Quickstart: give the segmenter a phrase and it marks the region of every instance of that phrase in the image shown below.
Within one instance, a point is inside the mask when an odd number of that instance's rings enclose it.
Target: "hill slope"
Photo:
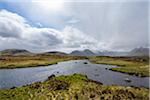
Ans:
[[[27,55],[32,54],[32,53],[26,50],[22,49],[5,49],[7,50],[0,51],[0,55]]]
[[[131,56],[149,56],[149,48],[145,48],[141,47],[140,48],[136,48],[129,52],[128,55]]]

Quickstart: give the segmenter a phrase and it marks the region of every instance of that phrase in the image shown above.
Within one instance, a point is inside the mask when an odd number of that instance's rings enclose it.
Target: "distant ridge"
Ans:
[[[98,56],[127,56],[128,52],[115,51],[101,51],[103,52],[99,51],[96,53]]]
[[[149,48],[145,48],[141,47],[140,48],[136,48],[132,50],[127,52],[117,51],[100,51],[92,52],[91,50],[87,49],[86,49],[82,51],[77,50],[73,51],[70,53],[71,55],[80,56],[149,56]]]
[[[138,47],[140,48],[136,48],[129,52],[128,55],[133,56],[149,56],[149,48],[148,48]]]
[[[22,49],[5,49],[7,50],[0,51],[0,55],[27,55],[34,54],[26,50]]]
[[[30,55],[41,54],[45,54],[58,55],[69,55],[66,53],[57,51],[53,51],[40,53],[33,53],[27,50],[21,49],[8,49],[0,51],[0,55]]]
[[[86,49],[82,51],[77,50],[73,51],[70,53],[71,55],[80,56],[123,56],[127,55],[127,52],[123,52],[111,51],[100,51],[94,52],[88,49]]]
[[[112,51],[98,51],[94,52],[88,49],[82,50],[83,51],[77,50],[72,51],[70,54],[68,54],[63,52],[57,51],[52,51],[40,53],[33,53],[27,50],[21,49],[8,49],[1,51],[0,50],[0,55],[31,55],[40,54],[44,54],[59,55],[66,55],[81,56],[149,56],[149,48],[145,48],[141,47],[140,48],[136,48],[128,52],[124,52]]]
[[[69,55],[67,53],[56,51],[49,51],[51,52],[47,52],[43,53],[46,54],[59,55],[63,55],[61,56],[65,55]]]

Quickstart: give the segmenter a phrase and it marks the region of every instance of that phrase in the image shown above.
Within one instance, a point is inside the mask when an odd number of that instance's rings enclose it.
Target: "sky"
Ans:
[[[118,51],[126,51],[131,50],[138,47],[149,47],[149,32],[148,28],[149,22],[149,0],[25,0],[27,1],[21,0],[1,0],[0,3],[0,50],[16,48],[14,49],[24,49],[29,50],[33,52],[58,51],[70,52],[73,50],[81,50],[85,49],[98,50],[103,51],[101,50]]]

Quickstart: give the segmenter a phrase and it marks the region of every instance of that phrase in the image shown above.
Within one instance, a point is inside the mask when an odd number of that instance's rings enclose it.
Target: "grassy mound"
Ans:
[[[91,99],[98,100],[106,100],[104,99],[111,100],[127,100],[131,99],[140,100],[148,100],[149,94],[149,90],[144,88],[125,87],[121,86],[107,86],[103,85],[100,83],[90,80],[84,75],[77,74],[73,74],[73,75],[64,76],[60,76],[56,77],[55,76],[51,76],[44,82],[37,82],[30,85],[16,88],[12,89],[4,90],[0,90],[0,100],[7,100],[5,99],[12,100],[30,100],[28,99],[35,100],[87,100]]]

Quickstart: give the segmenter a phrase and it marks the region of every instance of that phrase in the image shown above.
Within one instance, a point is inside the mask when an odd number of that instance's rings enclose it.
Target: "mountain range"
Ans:
[[[140,48],[136,48],[128,52],[114,51],[98,51],[94,52],[88,49],[86,49],[82,51],[77,50],[73,51],[70,53],[71,55],[80,56],[149,56],[149,48],[145,48],[141,47]]]
[[[45,52],[41,54],[46,54],[61,55],[66,55],[81,56],[149,56],[149,48],[145,48],[141,47],[140,48],[136,48],[128,52],[124,52],[112,51],[98,51],[94,52],[88,49],[82,50],[83,51],[79,50],[72,51],[72,52],[68,54],[63,52],[55,51]],[[33,53],[29,51],[21,49],[5,49],[7,50],[0,51],[0,55],[33,55],[37,53]]]

